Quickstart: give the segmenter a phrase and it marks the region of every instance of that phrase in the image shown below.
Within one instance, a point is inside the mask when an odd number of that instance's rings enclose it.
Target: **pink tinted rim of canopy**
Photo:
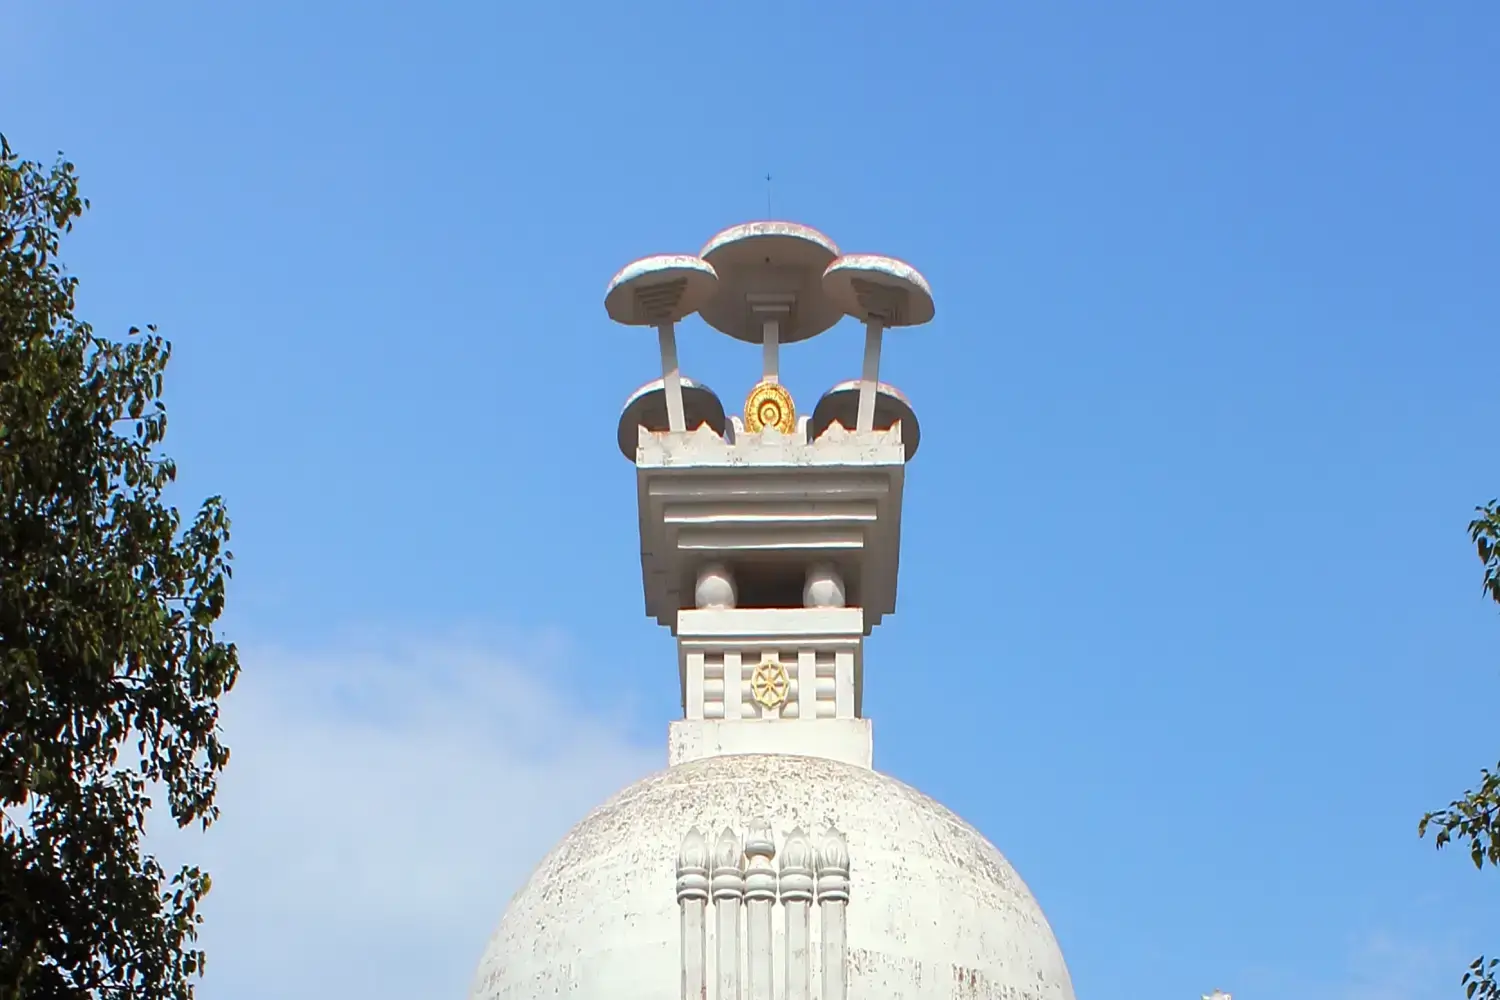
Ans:
[[[822,283],[826,293],[846,314],[862,320],[866,317],[853,288],[853,278],[862,277],[875,283],[901,289],[907,293],[911,314],[899,323],[887,323],[888,326],[914,326],[930,322],[935,314],[935,306],[929,282],[914,266],[898,258],[875,254],[846,254],[832,261],[824,272]]]
[[[712,256],[739,256],[733,252],[736,248],[748,246],[753,241],[774,239],[787,242],[789,246],[803,245],[811,264],[821,256],[830,261],[838,257],[840,252],[833,240],[819,230],[804,224],[779,220],[764,220],[739,224],[726,228],[710,238],[698,254],[707,261]],[[826,266],[826,262],[820,262],[818,266]]]
[[[657,320],[640,317],[635,311],[636,301],[633,292],[640,287],[684,278],[688,283],[683,296],[669,320],[675,322],[695,312],[712,297],[718,285],[718,275],[713,266],[700,257],[687,254],[659,254],[641,258],[626,265],[610,281],[606,289],[605,306],[610,318],[625,325],[655,325]]]

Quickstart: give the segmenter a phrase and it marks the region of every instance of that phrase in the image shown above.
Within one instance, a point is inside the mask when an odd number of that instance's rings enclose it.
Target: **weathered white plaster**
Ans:
[[[548,855],[513,900],[484,955],[471,996],[475,1000],[661,1000],[679,994],[682,963],[680,917],[673,889],[674,863],[687,830],[741,829],[762,818],[783,844],[789,831],[837,829],[845,838],[852,890],[844,921],[847,996],[866,1000],[1071,1000],[1073,994],[1065,963],[1043,914],[1018,874],[984,838],[947,809],[899,781],[867,769],[811,756],[749,755],[715,757],[671,768],[636,783],[593,812]],[[808,931],[812,982],[824,982],[823,920],[813,920]],[[786,925],[773,926],[778,996],[786,996]],[[709,980],[718,980],[718,946],[708,949]]]
[[[848,718],[810,721],[745,719],[737,720],[680,720],[669,723],[668,765],[674,766],[715,756],[769,753],[822,757],[863,768],[873,767],[872,724],[868,719]]]
[[[862,653],[864,638],[864,614],[861,608],[817,607],[813,608],[711,608],[683,610],[678,616],[679,669],[682,686],[684,720],[671,728],[669,759],[673,764],[719,753],[772,753],[819,754],[868,767],[872,762],[869,725],[851,726],[858,718],[862,695]],[[786,698],[775,705],[758,702],[749,679],[759,663],[768,660],[781,666],[789,681]]]

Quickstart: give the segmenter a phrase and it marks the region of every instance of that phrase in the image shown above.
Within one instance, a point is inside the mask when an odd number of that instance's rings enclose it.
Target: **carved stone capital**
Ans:
[[[748,902],[759,901],[774,902],[776,895],[776,871],[772,861],[775,855],[775,844],[769,827],[762,822],[757,822],[750,829],[745,842],[744,853],[747,859],[745,883],[745,897]]]
[[[849,898],[850,875],[849,870],[850,862],[847,842],[840,832],[831,827],[818,840],[816,851],[817,855],[817,882],[816,891],[818,902],[847,902]]]
[[[680,903],[690,900],[707,900],[709,896],[709,853],[707,839],[697,827],[693,827],[684,837],[679,852],[676,869],[677,898]]]
[[[780,871],[779,878],[780,898],[783,903],[802,902],[812,902],[815,885],[815,856],[811,840],[800,827],[796,827],[788,834],[780,856]]]
[[[714,846],[711,891],[715,902],[738,902],[743,898],[745,887],[743,846],[739,837],[731,828],[726,827],[719,836]]]

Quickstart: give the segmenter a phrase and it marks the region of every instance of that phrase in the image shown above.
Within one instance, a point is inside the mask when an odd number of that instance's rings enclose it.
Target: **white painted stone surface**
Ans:
[[[668,764],[673,766],[715,756],[769,753],[822,757],[868,769],[873,767],[873,735],[870,719],[820,719],[815,721],[742,719],[738,720],[681,720],[670,722]]]
[[[693,605],[698,569],[705,564],[771,556],[808,565],[823,562],[839,563],[851,601],[864,608],[866,632],[895,610],[906,450],[900,425],[859,435],[835,423],[810,443],[804,436],[783,436],[773,428],[756,435],[736,432],[731,442],[705,426],[679,435],[638,428],[637,483],[642,569],[647,614],[665,626],[674,628],[677,612]]]
[[[705,608],[680,611],[677,620],[679,666],[685,718],[689,720],[741,719],[798,721],[848,719],[857,717],[862,700],[862,660],[864,617],[861,608]],[[748,674],[767,656],[781,662],[790,680],[789,698],[774,707],[755,702]],[[743,746],[738,752],[791,752],[782,743],[763,747]]]
[[[674,885],[679,846],[688,830],[741,830],[763,818],[780,844],[796,826],[817,837],[831,826],[840,830],[847,844],[851,893],[845,916],[847,996],[865,1000],[1073,1000],[1066,965],[1044,915],[1018,874],[982,836],[941,805],[887,775],[831,760],[777,755],[717,756],[671,768],[633,785],[592,813],[545,859],[513,900],[484,955],[471,996],[475,1000],[671,1000],[681,994],[683,965],[681,917]],[[823,921],[812,920],[806,945],[812,985],[825,983]],[[787,946],[784,921],[774,922],[775,995],[786,994]],[[707,982],[722,983],[715,947],[708,948]]]

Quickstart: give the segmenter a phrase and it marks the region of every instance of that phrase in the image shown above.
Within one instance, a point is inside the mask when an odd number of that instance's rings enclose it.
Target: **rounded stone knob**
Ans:
[[[695,604],[698,609],[710,608],[725,609],[734,608],[736,604],[737,592],[733,576],[724,564],[714,563],[700,568],[695,588]]]
[[[845,606],[846,596],[844,581],[836,568],[828,564],[816,564],[808,570],[803,592],[804,606],[808,608],[840,608]]]
[[[712,562],[697,572],[697,585],[693,589],[693,600],[697,607],[735,607],[735,578],[726,566],[720,562]]]

